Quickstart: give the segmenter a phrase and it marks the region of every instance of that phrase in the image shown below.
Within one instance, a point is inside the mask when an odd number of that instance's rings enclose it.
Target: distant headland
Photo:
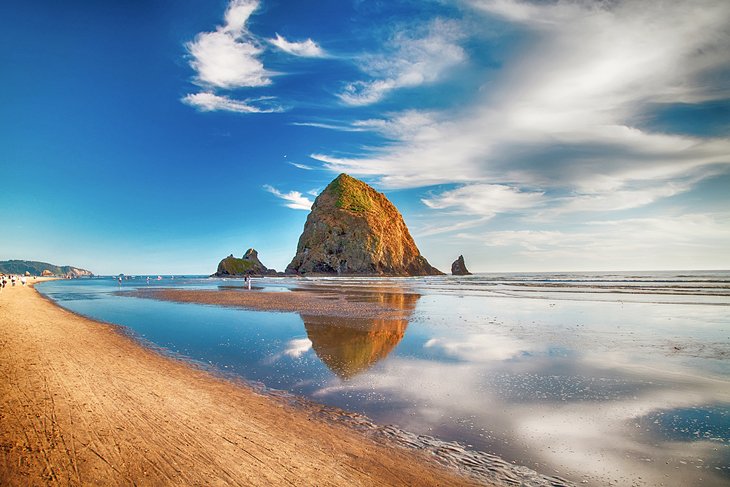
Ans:
[[[9,260],[5,261],[0,261],[0,273],[9,274],[25,275],[26,274],[36,276],[56,276],[73,277],[71,278],[94,275],[91,271],[71,266],[60,266],[44,262],[21,260]]]

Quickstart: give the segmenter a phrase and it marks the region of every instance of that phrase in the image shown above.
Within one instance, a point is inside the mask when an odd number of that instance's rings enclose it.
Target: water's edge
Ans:
[[[512,464],[495,455],[480,451],[469,449],[459,442],[442,440],[428,435],[419,435],[409,432],[394,425],[379,425],[365,415],[322,404],[286,391],[268,387],[261,382],[248,380],[234,373],[224,371],[210,364],[199,361],[157,345],[142,337],[129,327],[115,323],[107,322],[76,312],[64,306],[39,290],[36,284],[36,289],[41,297],[66,311],[83,318],[109,327],[112,331],[122,335],[148,350],[175,361],[181,362],[192,368],[205,371],[215,377],[252,390],[256,393],[283,401],[290,405],[306,412],[313,417],[330,423],[342,425],[365,435],[386,446],[418,451],[426,454],[425,458],[481,483],[509,486],[542,487],[568,487],[576,485],[560,477],[543,475],[527,467]]]

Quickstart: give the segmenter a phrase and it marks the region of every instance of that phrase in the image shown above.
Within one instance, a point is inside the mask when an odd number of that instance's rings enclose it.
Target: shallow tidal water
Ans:
[[[468,464],[471,451],[496,455],[505,461],[582,485],[730,485],[730,272],[665,272],[632,274],[483,274],[469,277],[320,279],[267,278],[254,281],[254,288],[285,292],[294,289],[345,293],[353,300],[378,300],[403,309],[409,319],[387,320],[333,318],[158,301],[118,295],[120,287],[114,279],[55,281],[38,284],[39,291],[66,308],[92,318],[122,325],[144,342],[220,371],[335,408],[365,415],[379,425],[392,425],[402,442],[423,446],[432,441],[457,442],[457,449]],[[167,278],[160,280],[125,279],[121,290],[158,286],[209,289],[244,289],[243,281],[200,278]],[[507,473],[495,472],[491,478],[506,483],[521,481]]]

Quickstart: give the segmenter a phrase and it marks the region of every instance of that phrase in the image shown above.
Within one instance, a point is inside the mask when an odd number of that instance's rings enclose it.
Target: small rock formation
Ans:
[[[255,249],[249,248],[245,253],[242,258],[236,258],[232,254],[220,261],[216,273],[212,276],[221,277],[227,277],[251,275],[263,275],[275,273],[277,271],[270,270],[263,265],[258,258],[258,254]]]
[[[430,265],[420,253],[400,213],[386,197],[363,182],[344,174],[339,174],[315,200],[299,240],[296,255],[286,269],[287,274],[378,275],[385,276],[407,276],[440,275],[444,274]]]
[[[457,275],[461,276],[468,275],[472,275],[472,273],[467,270],[464,260],[463,255],[460,255],[457,260],[452,263],[451,267],[451,271],[452,275]]]

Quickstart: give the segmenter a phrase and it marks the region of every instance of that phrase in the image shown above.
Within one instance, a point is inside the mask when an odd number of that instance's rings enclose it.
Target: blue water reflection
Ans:
[[[547,474],[555,474],[592,485],[615,483],[630,485],[726,485],[730,478],[730,449],[727,419],[730,408],[730,298],[722,296],[720,284],[691,276],[684,279],[701,290],[694,295],[672,296],[672,280],[660,294],[612,294],[599,286],[590,293],[553,285],[560,279],[537,279],[524,280],[529,292],[520,291],[520,281],[487,279],[381,280],[315,280],[271,279],[255,282],[255,287],[285,292],[298,287],[344,291],[353,299],[367,299],[368,292],[397,303],[409,318],[401,320],[358,320],[166,302],[115,295],[119,285],[111,280],[48,282],[38,288],[66,308],[100,320],[121,324],[143,339],[172,352],[271,387],[310,397],[321,403],[366,414],[381,424],[393,423],[409,431],[461,442]],[[152,282],[148,285],[214,289],[244,286],[243,282],[208,279],[177,279]],[[636,283],[613,279],[606,286],[647,287],[648,276]],[[578,280],[581,289],[601,280],[598,275]],[[122,288],[147,287],[147,282],[123,282]],[[551,285],[548,293],[541,288],[545,280]],[[709,297],[700,288],[710,286]]]

